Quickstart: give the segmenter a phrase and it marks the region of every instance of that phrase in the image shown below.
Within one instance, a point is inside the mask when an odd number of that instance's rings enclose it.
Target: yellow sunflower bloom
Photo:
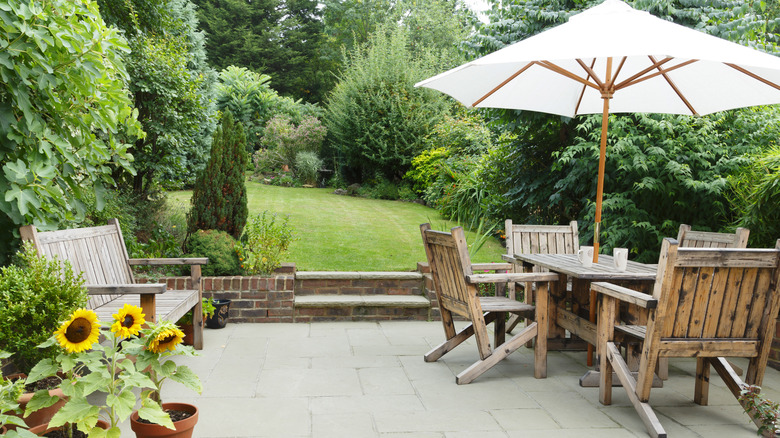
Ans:
[[[138,334],[142,325],[146,322],[144,318],[145,316],[141,308],[126,303],[117,313],[112,315],[114,317],[115,321],[110,330],[115,333],[117,336],[126,338]]]
[[[99,337],[100,324],[94,311],[85,309],[78,309],[71,315],[70,320],[63,323],[55,333],[56,338],[60,345],[69,353],[77,353],[91,349],[93,344],[97,342]]]
[[[172,351],[176,349],[176,345],[182,342],[182,340],[185,335],[175,324],[169,323],[165,324],[162,324],[155,329],[150,335],[147,342],[147,349],[154,353],[162,353],[168,350]]]

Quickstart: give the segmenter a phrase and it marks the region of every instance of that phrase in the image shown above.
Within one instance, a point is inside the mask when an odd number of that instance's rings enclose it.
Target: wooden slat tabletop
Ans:
[[[504,260],[516,263],[527,263],[546,268],[551,271],[581,279],[605,281],[614,280],[635,280],[654,281],[656,277],[657,265],[628,261],[626,271],[619,271],[615,268],[612,255],[599,254],[599,262],[589,267],[585,267],[579,261],[576,254],[515,254],[511,256],[505,255]]]

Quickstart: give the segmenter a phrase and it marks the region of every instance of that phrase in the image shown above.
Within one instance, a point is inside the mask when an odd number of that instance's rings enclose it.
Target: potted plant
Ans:
[[[158,422],[153,418],[147,418],[141,410],[135,411],[130,417],[132,429],[139,438],[150,437],[188,438],[192,436],[193,430],[198,420],[198,410],[196,406],[184,403],[163,403],[161,399],[162,383],[168,379],[178,382],[199,393],[203,390],[200,381],[191,369],[185,366],[176,364],[170,357],[178,355],[193,355],[192,347],[184,346],[179,346],[184,335],[174,323],[167,321],[163,321],[158,324],[151,324],[142,341],[135,344],[128,350],[137,355],[137,367],[144,370],[154,384],[153,389],[143,392],[141,398],[147,398],[161,405],[163,410],[170,416],[173,427],[166,426],[169,430],[164,429],[162,423]]]
[[[156,327],[153,323],[147,330],[140,328],[146,323],[141,308],[127,304],[113,316],[114,322],[102,332],[107,341],[105,346],[98,343],[101,324],[92,310],[79,309],[71,315],[42,347],[58,344],[62,351],[53,359],[42,359],[31,371],[27,381],[34,381],[61,372],[66,374],[61,386],[64,393],[69,399],[50,421],[48,427],[65,426],[98,438],[119,436],[119,424],[131,415],[136,404],[136,396],[133,390],[141,389],[141,417],[169,428],[175,427],[167,413],[149,394],[157,390],[157,385],[144,370],[149,366],[148,360],[136,366],[137,357]],[[106,395],[104,404],[91,404],[86,396],[98,392]],[[107,430],[100,427],[98,421],[102,418],[107,422]],[[187,369],[181,375],[198,378]],[[181,354],[192,353],[192,348]],[[185,367],[173,367],[178,370]]]
[[[206,326],[213,329],[220,329],[225,327],[228,321],[229,315],[229,309],[231,300],[227,299],[214,299],[213,303],[211,315],[206,318],[204,317]],[[204,314],[205,316],[205,305],[204,307]]]
[[[38,348],[57,328],[60,322],[76,309],[85,305],[87,301],[87,294],[82,277],[73,273],[69,264],[39,256],[31,244],[27,241],[16,255],[15,264],[0,269],[0,344],[11,354],[10,359],[13,365],[21,374],[13,377],[17,378],[28,375],[33,365],[42,359],[55,357],[58,353],[58,348],[53,345],[46,348]],[[54,377],[52,385],[33,389],[28,393],[22,393],[19,400],[21,411],[28,413],[25,417],[26,424],[30,427],[47,422],[65,402],[62,392],[57,388],[59,380]],[[32,391],[38,393],[38,400],[45,400],[44,405],[37,405],[35,409],[28,409],[27,404],[33,397]]]
[[[193,311],[189,310],[183,317],[179,319],[176,324],[183,333],[183,344],[189,346],[193,345],[193,335],[194,331],[193,324]],[[214,300],[211,298],[202,297],[202,307],[203,317],[200,324],[204,324],[208,318],[213,317],[215,311]]]

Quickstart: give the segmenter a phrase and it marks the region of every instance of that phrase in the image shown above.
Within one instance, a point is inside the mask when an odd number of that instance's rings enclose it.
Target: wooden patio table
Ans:
[[[626,271],[620,271],[615,267],[613,256],[600,253],[598,262],[587,267],[580,263],[576,254],[516,254],[502,256],[505,261],[521,265],[524,272],[531,271],[534,266],[547,269],[560,275],[559,281],[553,283],[548,320],[550,321],[548,349],[554,349],[555,345],[564,344],[565,330],[588,343],[588,366],[593,366],[592,349],[597,343],[595,295],[589,288],[592,281],[606,281],[650,294],[656,279],[657,264],[644,264],[628,260]],[[621,316],[628,324],[644,324],[644,316],[635,309],[623,309]],[[581,386],[598,386],[598,373],[591,371],[580,379]],[[565,287],[570,278],[573,286],[570,291]]]

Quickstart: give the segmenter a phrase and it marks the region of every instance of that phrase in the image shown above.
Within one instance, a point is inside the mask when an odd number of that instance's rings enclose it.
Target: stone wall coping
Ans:
[[[357,271],[296,271],[296,280],[422,280],[423,276],[419,272],[369,271],[371,272]]]
[[[294,302],[295,307],[356,307],[360,306],[371,307],[387,307],[422,308],[430,306],[430,301],[425,297],[417,295],[307,295],[305,296],[296,296]]]

